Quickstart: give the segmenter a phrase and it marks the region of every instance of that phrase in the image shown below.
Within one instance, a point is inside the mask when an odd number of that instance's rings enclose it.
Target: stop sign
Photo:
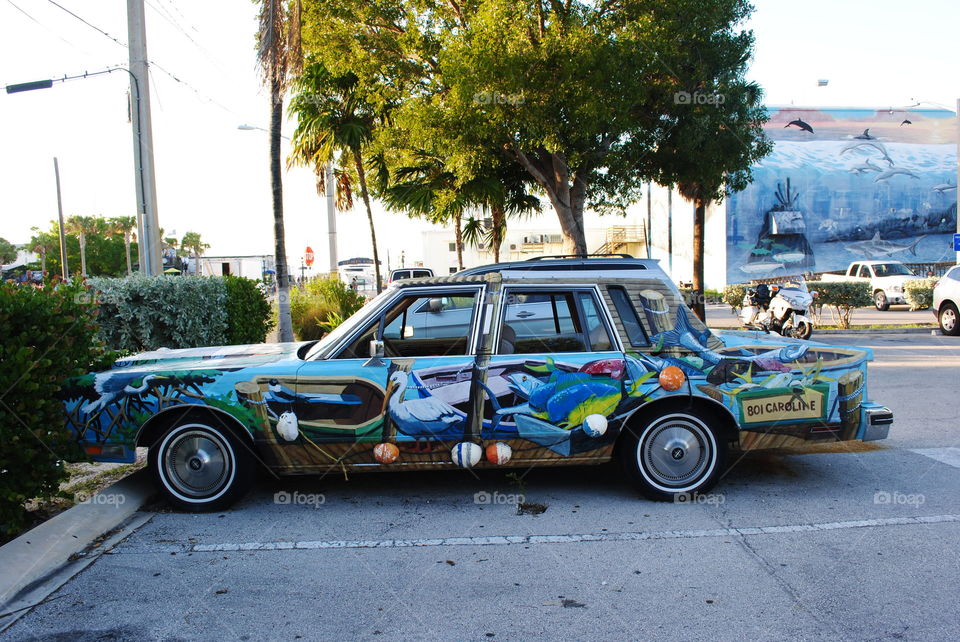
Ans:
[[[315,257],[314,252],[311,247],[307,246],[305,252],[304,261],[307,266],[312,266]]]

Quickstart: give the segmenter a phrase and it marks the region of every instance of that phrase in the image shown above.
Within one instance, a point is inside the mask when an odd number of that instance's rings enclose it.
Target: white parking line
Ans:
[[[911,449],[912,452],[928,457],[940,462],[947,464],[956,468],[960,468],[960,448],[952,447],[946,448]]]
[[[196,544],[186,548],[187,552],[210,552],[386,548],[465,546],[494,546],[524,544],[558,544],[588,542],[605,542],[713,538],[737,536],[772,535],[806,532],[819,532],[846,529],[954,523],[960,522],[960,515],[947,514],[942,515],[872,519],[791,525],[689,530],[551,535],[460,537],[372,540],[320,540],[292,542],[288,541],[207,544]],[[123,554],[124,550],[114,551]]]

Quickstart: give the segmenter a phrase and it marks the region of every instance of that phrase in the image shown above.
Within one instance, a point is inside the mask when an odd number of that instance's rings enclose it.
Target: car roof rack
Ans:
[[[526,261],[536,261],[556,259],[575,259],[598,258],[611,258],[632,259],[636,258],[629,254],[619,253],[604,253],[602,254],[576,254],[554,255],[539,256],[526,259]]]

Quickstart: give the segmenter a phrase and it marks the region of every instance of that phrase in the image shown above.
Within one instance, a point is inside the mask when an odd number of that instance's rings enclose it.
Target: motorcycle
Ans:
[[[778,285],[759,284],[754,288],[747,289],[741,310],[741,321],[747,329],[761,330],[767,333],[774,332],[783,336],[801,339],[807,339],[811,336],[813,328],[812,320],[805,314],[819,293],[809,291],[803,279],[797,283]]]

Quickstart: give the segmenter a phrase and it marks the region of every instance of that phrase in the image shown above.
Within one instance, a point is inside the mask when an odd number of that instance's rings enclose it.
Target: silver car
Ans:
[[[946,335],[957,336],[960,332],[960,315],[958,311],[960,307],[960,264],[950,269],[937,284],[933,293],[933,310],[937,317],[942,333]]]

